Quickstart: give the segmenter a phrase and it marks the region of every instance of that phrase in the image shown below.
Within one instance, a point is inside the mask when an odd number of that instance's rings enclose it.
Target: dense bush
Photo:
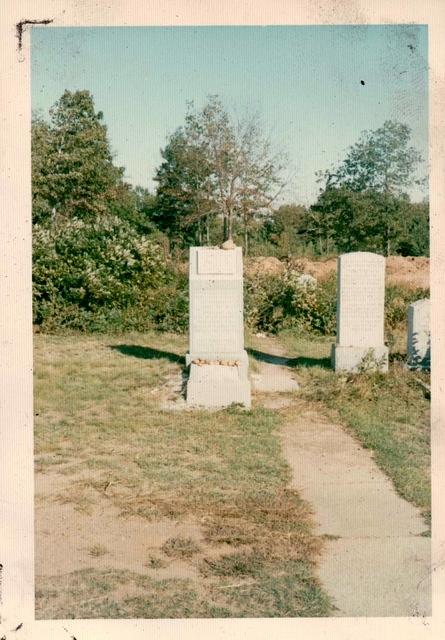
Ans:
[[[288,268],[282,275],[257,274],[245,280],[245,322],[254,330],[275,333],[283,329],[293,329],[323,335],[334,335],[336,330],[336,274],[314,286],[301,284],[299,280],[302,271]],[[406,325],[408,304],[429,296],[428,289],[410,288],[399,285],[388,285],[386,289],[385,304],[385,324],[387,332]]]
[[[64,329],[100,332],[157,329],[175,332],[188,331],[188,286],[187,277],[166,260],[161,243],[152,236],[142,237],[127,221],[106,214],[92,222],[74,219],[50,227],[35,225],[33,239],[34,259],[33,264],[34,322],[45,331],[57,331]],[[276,333],[284,329],[292,329],[322,335],[334,335],[336,328],[336,278],[334,273],[329,279],[314,283],[301,281],[302,269],[297,262],[287,267],[282,274],[257,274],[245,277],[245,323],[251,330]],[[429,295],[427,290],[389,285],[386,290],[385,316],[387,331],[406,323],[407,304]]]
[[[186,283],[180,279],[166,261],[162,247],[148,237],[140,236],[136,230],[123,220],[110,215],[104,215],[91,222],[75,219],[61,222],[53,227],[35,225],[33,236],[33,269],[34,323],[42,326],[43,330],[54,330],[62,328],[99,331],[113,329],[140,329],[158,325],[177,330],[184,329],[187,323],[184,317]]]
[[[385,324],[388,329],[394,329],[399,325],[406,322],[408,305],[418,300],[429,297],[429,290],[421,288],[409,288],[398,285],[387,285],[385,296]]]
[[[305,284],[300,281],[301,271],[289,268],[282,275],[270,275],[258,274],[246,280],[245,289],[245,315],[247,324],[254,329],[274,333],[282,329],[293,328],[320,334],[332,334],[335,330],[336,296],[336,282],[334,277],[317,284]]]

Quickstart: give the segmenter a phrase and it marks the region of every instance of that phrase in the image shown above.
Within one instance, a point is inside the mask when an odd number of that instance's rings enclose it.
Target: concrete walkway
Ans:
[[[282,438],[285,456],[292,469],[292,485],[306,501],[312,505],[318,527],[317,534],[326,536],[326,545],[319,564],[319,577],[327,593],[332,597],[337,608],[333,615],[350,617],[411,616],[431,616],[430,551],[431,539],[421,535],[427,527],[416,508],[397,495],[391,482],[376,465],[369,451],[364,449],[338,425],[330,422],[296,397],[293,402],[299,403],[298,417],[284,427]],[[278,360],[276,381],[272,389],[275,394],[279,391],[277,382],[288,377],[288,384],[283,384],[283,391],[288,391],[295,372]],[[264,343],[264,350],[280,355],[279,345]],[[263,383],[257,391],[266,391]]]

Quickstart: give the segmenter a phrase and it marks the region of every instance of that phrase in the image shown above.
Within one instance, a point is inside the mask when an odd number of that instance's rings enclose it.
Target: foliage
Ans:
[[[137,311],[147,319],[156,311],[156,305],[150,306],[154,298],[165,296],[171,300],[173,275],[165,260],[162,248],[150,238],[138,234],[129,224],[114,216],[102,215],[91,221],[77,219],[62,221],[50,228],[35,224],[33,238],[33,271],[34,323],[48,327],[66,326],[82,329],[102,327],[113,322],[122,322],[130,310],[133,320]],[[168,314],[168,305],[164,305],[164,319]],[[174,307],[180,302],[174,296]]]
[[[325,188],[332,186],[340,186],[355,192],[362,192],[368,190],[395,195],[401,195],[405,188],[420,181],[412,178],[422,157],[415,148],[409,145],[411,133],[410,127],[397,121],[385,121],[383,126],[373,131],[364,131],[357,143],[351,146],[344,160],[337,169],[325,171],[318,175],[325,181]]]
[[[298,264],[294,267],[288,267],[283,274],[276,275],[268,274],[256,274],[245,279],[245,321],[252,330],[276,333],[287,329],[291,329],[315,335],[334,335],[336,328],[336,278],[334,274],[327,279],[319,282],[315,285],[304,284],[301,279],[302,269],[298,269]],[[428,290],[420,288],[413,289],[399,285],[387,285],[385,305],[385,326],[390,339],[394,330],[406,324],[407,311],[408,305],[415,301],[429,296]]]
[[[411,132],[408,126],[397,122],[386,121],[383,126],[373,132],[365,131],[358,142],[350,148],[344,161],[335,169],[319,173],[320,179],[325,183],[317,201],[311,208],[307,220],[307,236],[312,239],[320,254],[334,250],[340,252],[367,250],[386,254],[397,253],[419,255],[428,253],[428,205],[411,204],[404,190],[409,186],[423,182],[415,177],[422,156],[409,144]]]
[[[161,152],[163,162],[157,171],[155,179],[158,183],[156,202],[151,218],[160,229],[167,232],[172,237],[191,242],[195,239],[201,243],[203,239],[201,231],[201,219],[205,218],[208,235],[210,218],[213,213],[210,200],[211,190],[210,178],[211,170],[208,160],[203,150],[191,140],[186,139],[190,133],[179,128],[170,138],[168,144]]]
[[[175,274],[167,260],[169,249],[162,234],[150,220],[155,198],[143,187],[133,188],[123,180],[123,168],[114,166],[102,113],[95,110],[93,99],[88,91],[65,92],[50,110],[49,122],[35,114],[32,126],[33,251],[34,322],[47,330],[66,328],[89,330],[119,329],[150,326],[156,321],[162,326],[172,323],[178,329],[183,325],[176,318],[178,306],[182,305],[174,286]]]
[[[51,153],[53,153],[52,142],[52,133],[49,125],[40,116],[34,116],[32,121],[31,132],[32,185],[32,216],[33,222],[41,223],[51,219],[55,198],[52,194],[51,176],[50,175]]]
[[[385,298],[385,322],[387,329],[391,330],[402,324],[406,323],[408,305],[418,300],[429,297],[429,291],[422,288],[408,288],[398,285],[386,285]]]
[[[274,333],[287,328],[296,328],[300,330],[321,334],[332,334],[335,330],[336,295],[335,291],[336,283],[334,276],[323,282],[313,285],[302,283],[300,279],[302,271],[288,268],[283,275],[258,274],[246,281],[245,290],[245,315],[247,323],[254,329]]]
[[[157,196],[157,207],[154,218],[171,237],[181,229],[189,229],[201,243],[204,238],[198,222],[204,218],[207,226],[212,216],[223,220],[223,238],[227,239],[232,236],[234,223],[237,218],[243,225],[247,234],[250,221],[257,214],[267,210],[284,184],[281,174],[283,167],[283,158],[281,154],[273,154],[270,143],[263,135],[259,119],[255,114],[233,121],[218,96],[210,96],[202,111],[195,111],[193,103],[189,103],[184,125],[174,132],[162,152],[163,162],[157,171],[155,179],[158,183]]]
[[[92,96],[88,91],[65,92],[50,110],[50,119],[49,124],[39,117],[34,118],[32,128],[33,221],[41,223],[53,221],[57,218],[82,218],[91,219],[107,211],[107,203],[118,198],[117,188],[123,189],[122,177],[124,169],[114,166],[102,112],[96,113]]]
[[[308,218],[308,237],[311,237],[321,253],[333,248],[340,252],[366,250],[385,254],[400,253],[412,255],[425,255],[428,251],[428,205],[411,204],[406,198],[371,190],[355,192],[343,187],[330,187],[321,194],[316,204],[312,206]]]
[[[282,257],[287,257],[291,255],[303,255],[307,252],[305,245],[308,210],[305,206],[294,204],[289,204],[281,206],[272,212],[262,225],[261,236],[265,241],[271,243],[275,255]],[[264,252],[263,255],[269,255]]]
[[[403,209],[403,216],[401,222],[401,230],[397,242],[396,248],[398,253],[404,256],[429,256],[429,205],[426,201],[422,203],[408,203]]]
[[[115,197],[107,202],[108,211],[112,214],[126,221],[139,233],[143,235],[149,235],[156,238],[159,242],[164,242],[165,238],[150,218],[155,205],[155,196],[149,192],[149,190],[140,186],[132,187],[125,183],[121,183],[114,190]]]
[[[115,218],[93,222],[79,221],[66,222],[50,229],[36,225],[34,236],[34,322],[48,332],[67,328],[85,331],[100,331],[144,330],[154,327],[164,331],[185,332],[188,327],[188,279],[182,271],[175,269],[170,261],[166,261],[163,248],[150,237],[141,237],[129,224]],[[336,282],[335,275],[316,284],[306,283],[301,278],[304,269],[297,263],[288,265],[282,274],[257,273],[245,277],[245,323],[251,330],[275,333],[289,329],[321,335],[334,335],[336,325]],[[387,285],[385,311],[387,330],[391,332],[406,322],[407,307],[411,302],[428,296],[428,290],[407,288],[399,285]]]
[[[32,124],[32,180],[34,239],[34,322],[48,331],[65,328],[96,331],[151,328],[184,332],[188,323],[187,279],[171,265],[184,259],[182,253],[186,244],[218,244],[223,220],[225,238],[232,236],[252,253],[284,256],[357,250],[418,255],[428,252],[428,204],[412,204],[400,193],[419,158],[409,146],[409,128],[389,122],[374,133],[366,133],[349,154],[314,206],[284,205],[272,211],[274,197],[285,183],[281,176],[283,155],[274,155],[256,114],[234,121],[217,96],[211,96],[200,112],[190,102],[184,124],[173,133],[162,153],[163,161],[157,172],[158,189],[155,197],[144,187],[132,187],[123,181],[123,168],[114,166],[102,112],[97,112],[89,91],[65,92],[51,109],[49,121],[35,115]],[[300,272],[288,268],[283,276],[260,275],[246,281],[246,315],[249,326],[270,332],[292,327],[320,333],[332,333],[335,328],[335,282],[303,287],[298,280]],[[400,322],[407,302],[396,295],[386,309],[390,326]]]
[[[180,274],[175,273],[170,285],[153,290],[150,299],[150,306],[148,310],[148,314],[151,319],[154,326],[163,331],[182,333],[188,331],[188,316],[189,306],[188,283],[187,279]]]

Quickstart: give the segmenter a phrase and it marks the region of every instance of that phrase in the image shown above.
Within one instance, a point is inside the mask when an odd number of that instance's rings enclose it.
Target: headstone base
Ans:
[[[188,352],[185,357],[186,361],[186,367],[191,366],[194,360],[212,361],[235,362],[239,363],[238,367],[242,377],[247,377],[249,364],[247,351],[244,350],[240,352],[225,352],[220,354],[213,352],[196,352],[192,354]]]
[[[200,365],[192,363],[187,384],[186,400],[189,407],[216,408],[223,408],[235,403],[250,408],[251,404],[251,391],[250,382],[241,367],[216,364],[206,364]]]
[[[331,362],[332,366],[335,371],[346,371],[356,373],[369,370],[377,370],[383,372],[388,372],[388,347],[384,346],[378,347],[365,347],[345,346],[334,344],[331,350]]]
[[[431,363],[429,355],[422,360],[413,359],[406,362],[405,368],[415,371],[415,370],[422,371],[420,370],[431,371]]]

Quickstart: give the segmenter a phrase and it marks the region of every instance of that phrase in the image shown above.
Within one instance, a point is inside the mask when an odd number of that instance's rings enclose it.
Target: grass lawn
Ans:
[[[430,461],[430,402],[423,385],[429,386],[429,374],[425,372],[413,372],[404,368],[402,359],[404,346],[402,336],[394,336],[394,354],[388,374],[366,373],[358,375],[336,375],[330,368],[330,349],[333,338],[303,338],[287,333],[280,336],[281,341],[286,347],[289,356],[295,358],[294,362],[302,385],[300,395],[320,408],[331,417],[338,420],[367,448],[371,449],[376,463],[392,480],[399,494],[420,508],[429,523],[431,512]]]
[[[313,535],[310,509],[288,485],[291,473],[282,455],[277,432],[281,418],[277,413],[255,405],[250,412],[235,408],[214,412],[176,410],[174,400],[179,394],[186,337],[154,333],[117,336],[35,336],[36,581],[36,618],[136,617],[147,618],[189,617],[328,616],[331,604],[314,577],[314,566],[323,540]],[[315,375],[315,370],[306,369],[307,375]],[[317,375],[329,375],[322,368]]]
[[[328,616],[332,610],[330,601],[314,577],[315,565],[324,540],[314,535],[309,507],[289,485],[290,471],[281,453],[279,429],[293,409],[267,410],[255,398],[251,412],[235,408],[212,412],[189,411],[177,401],[183,383],[182,374],[187,337],[154,333],[117,336],[35,336],[36,580],[36,618],[140,617],[145,618],[194,617],[269,617]],[[340,423],[368,449],[402,496],[420,508],[428,520],[430,512],[430,455],[429,400],[425,395],[428,373],[406,371],[395,353],[388,374],[335,375],[329,368],[330,338],[303,337],[283,332],[278,340],[292,359],[300,382],[299,398]],[[393,351],[403,352],[403,338],[395,336]],[[249,351],[252,371],[260,367],[253,350]],[[247,340],[254,349],[258,339]]]

